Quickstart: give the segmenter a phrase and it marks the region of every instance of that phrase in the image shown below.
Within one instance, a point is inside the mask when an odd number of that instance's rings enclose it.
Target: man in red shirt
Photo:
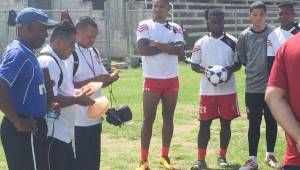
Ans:
[[[269,80],[268,85],[265,96],[265,99],[274,117],[283,128],[286,132],[286,145],[285,158],[283,162],[283,166],[285,170],[289,170],[300,169],[300,126],[300,107],[299,103],[300,97],[300,83],[299,78],[300,66],[300,49],[298,45],[300,41],[300,34],[297,34],[286,42],[279,50],[276,56]]]

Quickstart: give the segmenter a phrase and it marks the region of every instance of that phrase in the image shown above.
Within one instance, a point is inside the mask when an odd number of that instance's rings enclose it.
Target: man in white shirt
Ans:
[[[225,167],[229,165],[226,159],[226,154],[231,136],[231,120],[232,120],[240,115],[237,103],[235,79],[232,73],[240,69],[241,65],[238,62],[235,52],[236,38],[224,32],[224,13],[219,9],[213,9],[208,11],[208,28],[210,33],[197,41],[194,46],[191,61],[192,62],[191,67],[195,72],[204,74],[206,69],[211,66],[214,65],[222,66],[226,68],[228,75],[227,80],[221,84],[214,85],[205,77],[202,78],[200,84],[200,100],[199,113],[200,129],[198,135],[198,159],[195,164],[190,170],[200,170],[208,168],[205,161],[207,147],[210,137],[210,127],[213,119],[219,118],[221,123],[220,138],[220,146],[218,158],[218,165],[221,167]]]
[[[140,22],[137,28],[137,42],[139,51],[142,56],[142,61],[144,81],[143,102],[144,116],[141,134],[141,159],[139,167],[136,169],[140,170],[149,169],[148,160],[148,155],[150,142],[152,134],[152,128],[156,115],[157,106],[160,100],[162,100],[162,115],[163,119],[162,136],[162,151],[160,159],[160,164],[164,166],[165,169],[174,169],[170,162],[168,155],[174,127],[173,120],[177,99],[179,87],[178,74],[178,56],[184,52],[184,42],[182,30],[180,26],[174,23],[168,22],[166,18],[170,9],[169,0],[152,0],[153,4],[152,8],[153,14],[153,19],[144,20]]]
[[[77,167],[72,146],[72,138],[74,131],[74,124],[75,114],[77,110],[77,104],[87,106],[94,104],[95,101],[88,97],[83,93],[76,96],[73,84],[72,67],[67,61],[67,60],[74,50],[76,30],[74,26],[68,22],[63,22],[56,27],[53,32],[50,39],[50,44],[43,48],[38,59],[39,63],[42,68],[48,68],[49,70],[51,80],[53,80],[55,84],[53,87],[54,99],[55,102],[59,103],[62,108],[61,111],[61,115],[57,118],[47,118],[48,130],[48,152],[49,170],[76,170]]]
[[[113,73],[109,74],[103,65],[101,57],[97,49],[93,45],[98,34],[98,26],[92,18],[88,16],[83,16],[85,17],[80,17],[76,24],[76,29],[77,31],[76,36],[75,53],[70,57],[69,61],[74,62],[72,63],[73,69],[73,81],[75,88],[80,88],[90,83],[103,83],[103,87],[107,86],[117,80],[118,80],[119,76],[118,77],[119,70],[115,70]],[[79,106],[78,109],[75,120],[75,144],[76,160],[80,169],[83,170],[99,170],[100,166],[101,144],[102,118],[93,119],[87,116],[88,107],[83,106]],[[91,96],[91,98],[95,99],[101,96],[100,90],[95,92]],[[79,65],[75,66],[75,54],[78,58],[78,64]]]
[[[277,28],[272,31],[268,36],[267,46],[268,66],[270,72],[277,52],[284,42],[299,32],[300,32],[299,24],[295,21],[295,13],[294,6],[293,2],[287,1],[283,1],[278,4],[279,9],[278,14],[278,19],[280,23],[280,27]]]

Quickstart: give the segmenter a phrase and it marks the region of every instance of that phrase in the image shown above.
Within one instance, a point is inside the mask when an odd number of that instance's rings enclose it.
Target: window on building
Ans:
[[[104,4],[105,0],[82,0],[85,1],[92,1],[93,9],[96,10],[104,10]]]
[[[28,0],[28,6],[42,9],[47,9],[45,10],[50,9],[51,9],[51,0]]]

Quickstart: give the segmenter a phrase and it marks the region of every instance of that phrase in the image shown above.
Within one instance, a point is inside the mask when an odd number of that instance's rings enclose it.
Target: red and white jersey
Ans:
[[[300,31],[300,29],[297,24],[296,26],[295,26],[289,30],[288,31],[283,29],[280,27],[279,27],[274,30],[268,35],[267,46],[267,56],[276,56],[276,54],[278,50],[286,40],[287,40],[294,35]]]
[[[215,38],[209,35],[206,35],[197,41],[194,46],[191,59],[191,62],[195,64],[199,64],[205,68],[211,65],[220,65],[225,67],[230,66],[236,61],[238,61],[235,52],[235,47],[237,39],[231,35],[225,34],[219,38]],[[236,88],[234,74],[232,74],[231,78],[225,83],[220,84],[215,86],[210,83],[207,78],[203,76],[200,82],[200,95],[223,95],[236,93]]]
[[[179,25],[174,23],[168,22],[163,24],[156,22],[152,19],[148,19],[150,20],[145,20],[140,22],[138,26],[136,31],[137,37],[137,43],[141,39],[146,39],[160,42],[161,43],[169,43],[184,42],[182,29]],[[144,77],[149,78],[165,79],[169,78],[173,78],[178,76],[178,56],[165,53],[160,53],[155,55],[149,56],[142,56],[142,61],[143,73]]]

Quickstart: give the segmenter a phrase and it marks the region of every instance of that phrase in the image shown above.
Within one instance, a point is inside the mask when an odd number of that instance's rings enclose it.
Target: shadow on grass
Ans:
[[[209,167],[205,170],[238,170],[241,166],[241,164],[232,164],[230,165],[225,168],[209,168]],[[174,170],[190,170],[190,168],[174,168]],[[160,168],[151,168],[151,170],[166,170],[162,167],[158,167]]]
[[[225,168],[209,168],[209,166],[207,170],[238,170],[241,166],[241,164],[232,164],[230,165]]]

